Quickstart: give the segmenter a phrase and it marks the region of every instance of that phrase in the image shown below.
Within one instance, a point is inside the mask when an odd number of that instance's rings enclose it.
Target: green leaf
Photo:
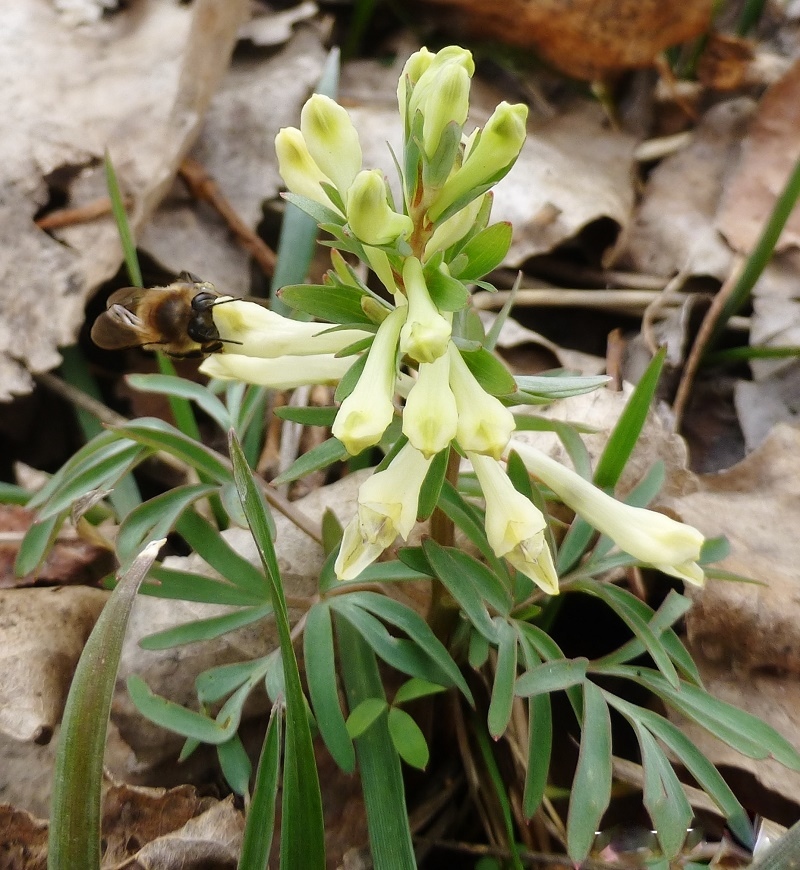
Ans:
[[[138,552],[144,541],[164,537],[172,530],[179,516],[193,503],[218,491],[217,485],[199,485],[179,486],[153,498],[142,504],[129,513],[120,526],[116,541],[116,549],[120,563],[124,565]]]
[[[507,728],[511,715],[514,696],[514,686],[517,670],[517,634],[512,624],[498,617],[494,619],[498,637],[498,651],[487,721],[490,735],[496,740],[500,738]]]
[[[237,870],[268,870],[268,863],[274,830],[275,813],[279,781],[282,740],[282,719],[280,705],[275,705],[272,710],[262,750],[256,777],[252,800],[248,809],[242,847]]]
[[[655,826],[658,838],[665,856],[670,859],[675,858],[680,852],[686,837],[686,833],[694,814],[680,782],[668,760],[649,731],[641,727],[635,727],[636,732],[642,754],[642,761],[644,777],[643,794],[645,806]]]
[[[381,698],[367,698],[360,702],[352,711],[348,717],[347,722],[347,726],[348,734],[353,738],[358,738],[366,732],[388,707],[386,700]]]
[[[128,220],[124,201],[109,152],[106,150],[104,156],[106,183],[112,206],[112,211],[117,227],[126,266],[131,283],[137,287],[143,287],[141,271],[139,266],[135,243]]]
[[[622,619],[644,646],[658,668],[674,689],[679,687],[679,678],[674,666],[661,640],[648,623],[647,619],[642,617],[638,611],[639,601],[628,591],[609,583],[600,583],[596,581],[584,580],[574,584],[573,588],[577,591],[582,591],[601,599]]]
[[[662,347],[656,354],[636,386],[606,443],[595,472],[594,483],[601,488],[610,488],[615,486],[630,457],[640,435],[653,401],[665,358],[666,347]]]
[[[105,605],[87,641],[75,671],[63,715],[61,731],[56,757],[48,843],[48,867],[52,870],[71,870],[79,868],[100,868],[100,805],[106,732],[126,626],[140,585],[164,541],[154,541],[146,547],[124,575]]]
[[[388,712],[388,719],[387,724],[392,741],[400,757],[409,765],[421,770],[425,769],[429,760],[429,751],[423,733],[412,717],[402,709],[391,707]]]
[[[141,587],[140,594],[167,599],[175,599],[213,604],[224,604],[243,607],[264,604],[263,595],[246,591],[232,584],[197,574],[170,569],[159,566],[151,569],[148,582]]]
[[[217,754],[221,769],[226,781],[234,793],[241,796],[248,793],[250,778],[252,774],[252,766],[248,755],[238,735],[234,735],[231,739],[216,746]]]
[[[507,254],[511,244],[512,234],[512,225],[508,222],[499,222],[488,227],[472,238],[462,249],[460,253],[467,258],[468,264],[455,276],[461,280],[468,283],[479,279],[501,265]]]
[[[261,603],[269,599],[269,582],[261,571],[233,549],[217,528],[193,510],[183,513],[176,523],[176,530],[197,554],[226,580],[246,592],[258,597]],[[263,507],[263,497],[259,490],[258,495]],[[273,528],[268,521],[268,528]]]
[[[340,226],[344,224],[344,219],[335,211],[311,199],[301,195],[286,192],[281,195],[286,201],[294,205],[307,215],[314,219],[317,224],[326,223],[332,223]]]
[[[280,292],[280,299],[292,308],[330,323],[347,324],[357,328],[370,327],[374,330],[375,325],[364,312],[361,301],[370,294],[353,287],[337,285],[317,285],[297,284],[283,287]]]
[[[462,358],[483,389],[494,396],[506,396],[515,392],[516,388],[515,379],[503,363],[487,350],[481,348],[477,350],[462,352]]]
[[[523,673],[516,681],[515,694],[522,696],[532,696],[566,689],[584,683],[589,662],[587,658],[577,658],[573,659],[561,659],[545,662]]]
[[[67,514],[64,512],[59,515],[55,515],[46,520],[33,523],[26,532],[20,545],[14,567],[15,576],[22,577],[31,574],[38,570],[49,552],[62,526]]]
[[[284,406],[275,409],[273,414],[280,419],[292,421],[303,425],[331,427],[339,408],[334,406],[316,407],[304,407]]]
[[[206,619],[197,620],[143,637],[139,642],[140,648],[148,650],[160,650],[196,642],[213,639],[263,619],[272,613],[272,604],[264,604],[256,607],[246,607],[234,612]]]
[[[472,630],[469,636],[468,661],[471,667],[476,670],[484,666],[488,658],[490,647],[490,641],[476,630]]]
[[[439,452],[433,459],[424,479],[420,492],[417,511],[417,516],[419,521],[427,520],[432,514],[438,503],[441,491],[446,475],[450,452],[448,448]]]
[[[326,468],[335,462],[345,460],[349,455],[344,445],[337,439],[332,437],[302,455],[285,471],[271,482],[276,487],[304,477],[313,472]]]
[[[594,376],[573,376],[553,375],[551,376],[514,376],[516,387],[521,393],[549,402],[556,399],[567,398],[592,392],[607,384],[610,378],[604,375]]]
[[[332,625],[329,606],[323,601],[311,607],[307,614],[304,636],[304,651],[306,678],[316,720],[322,737],[333,759],[344,772],[352,773],[355,767],[355,752],[339,702]]]
[[[231,478],[231,472],[224,462],[212,451],[160,419],[144,417],[119,427],[115,427],[113,431],[119,436],[127,438],[152,449],[163,450],[182,460],[219,483],[228,483]]]
[[[531,818],[541,804],[545,793],[550,765],[553,732],[550,694],[539,694],[531,697],[528,702],[528,757],[523,796],[523,811],[526,818]]]
[[[198,383],[182,378],[159,374],[131,374],[126,377],[127,382],[135,389],[142,392],[171,396],[193,401],[225,431],[231,427],[232,423],[229,412],[219,399],[204,386]]]
[[[432,300],[437,309],[441,311],[455,312],[460,310],[466,305],[470,295],[468,290],[462,282],[439,268],[427,268],[424,273],[427,287]]]
[[[475,546],[486,560],[488,564],[498,576],[507,576],[501,561],[495,555],[487,540],[482,519],[477,510],[467,502],[449,481],[445,480],[443,484],[439,506],[442,510]]]
[[[356,752],[366,811],[372,859],[375,867],[396,870],[417,870],[407,812],[402,772],[399,758],[388,731],[387,716],[381,717],[356,740]],[[354,710],[363,701],[370,698],[386,700],[375,656],[357,632],[343,619],[337,617],[335,621],[342,672],[349,709]]]
[[[222,726],[207,716],[185,708],[152,692],[142,678],[132,674],[128,679],[127,686],[130,698],[138,710],[157,725],[187,737],[193,738],[202,742],[216,745],[229,740],[236,730],[236,723],[234,719],[226,726]]]
[[[229,446],[237,488],[268,580],[279,638],[285,679],[287,720],[283,798],[281,867],[287,870],[301,866],[314,870],[325,867],[324,829],[319,784],[308,717],[293,645],[285,596],[264,503],[235,435],[232,431],[229,435]]]
[[[584,686],[584,713],[581,731],[581,740],[578,763],[572,785],[567,824],[567,848],[569,856],[576,862],[584,861],[590,850],[604,812],[610,801],[612,781],[612,759],[611,726],[608,707],[599,688],[589,681]]]
[[[628,678],[646,687],[680,712],[746,756],[757,759],[772,757],[791,770],[800,770],[800,753],[774,729],[756,717],[713,697],[704,690],[682,680],[678,690],[673,689],[659,673],[647,668],[620,665],[603,671],[610,675]]]
[[[468,581],[478,595],[501,615],[507,616],[512,602],[508,590],[497,576],[485,565],[463,551],[456,548],[445,548],[428,538],[422,545],[432,567],[438,566],[443,570],[436,574],[445,582],[441,575],[445,573],[446,568],[452,582],[457,577]],[[435,553],[435,562],[430,556]],[[458,601],[458,596],[451,592]]]
[[[394,697],[393,705],[398,705],[445,691],[445,687],[441,685],[417,678],[411,678],[399,688]]]
[[[223,665],[208,669],[197,676],[195,682],[195,686],[198,698],[201,704],[215,704],[249,681],[253,686],[263,680],[266,674],[275,663],[277,650],[265,656],[254,660]]]
[[[425,620],[409,607],[384,595],[368,591],[361,591],[348,596],[351,603],[356,604],[398,628],[405,633],[414,642],[447,677],[450,684],[458,687],[470,703],[473,703],[472,695],[460,671],[445,647],[435,635]],[[416,673],[411,676],[424,676]]]

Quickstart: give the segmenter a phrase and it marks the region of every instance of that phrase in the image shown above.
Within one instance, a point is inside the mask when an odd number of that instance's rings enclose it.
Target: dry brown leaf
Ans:
[[[199,138],[191,154],[212,176],[241,219],[254,231],[263,218],[263,202],[276,196],[283,185],[278,173],[273,140],[281,127],[298,125],[301,108],[319,78],[326,55],[320,28],[303,27],[285,48],[264,60],[256,61],[249,55],[234,60],[210,106]],[[186,269],[213,283],[228,294],[245,295],[251,292],[251,259],[249,253],[233,241],[227,224],[206,205],[199,205],[191,199],[183,182],[179,180],[144,229],[138,245],[167,270],[177,273]]]
[[[741,98],[716,105],[704,115],[687,146],[661,162],[650,175],[621,256],[637,271],[669,277],[682,270],[692,275],[709,275],[723,281],[730,269],[732,254],[713,224],[727,169],[736,158],[745,127],[755,107],[752,100]]]
[[[447,6],[457,10],[457,22],[477,37],[498,39],[509,44],[535,48],[542,58],[559,70],[579,79],[594,80],[622,70],[652,66],[660,53],[668,47],[691,39],[707,31],[710,24],[712,0],[579,0],[508,0],[488,3],[483,0],[432,0],[433,5]]]
[[[734,249],[747,255],[755,245],[800,153],[800,59],[763,95],[742,147],[741,157],[726,189],[716,225]],[[778,251],[800,244],[800,210],[795,209],[788,221],[776,245]]]
[[[36,818],[25,811],[16,809],[7,805],[0,805],[0,867],[4,870],[47,870],[47,850],[48,824],[45,820]]]
[[[49,198],[48,185],[65,195],[69,205],[82,205],[106,194],[102,161],[104,149],[109,147],[124,188],[133,198],[132,225],[137,231],[166,192],[180,160],[194,140],[206,108],[227,64],[237,28],[247,8],[246,0],[198,0],[190,7],[165,0],[127,5],[115,13],[78,28],[59,15],[56,4],[42,0],[20,4],[0,4],[0,32],[11,34],[0,57],[0,75],[5,83],[0,99],[4,121],[4,159],[0,168],[0,328],[0,401],[31,389],[30,373],[49,370],[61,361],[56,347],[72,343],[83,316],[88,293],[118,270],[122,257],[116,228],[110,217],[58,231],[56,240],[37,228],[32,219]]]
[[[75,667],[86,640],[108,596],[105,591],[84,587],[0,590],[0,731],[18,740],[47,743],[61,714]]]
[[[234,808],[232,797],[213,805],[200,815],[189,820],[178,830],[160,837],[146,845],[136,853],[135,860],[144,870],[236,870],[244,828],[244,820],[241,812]]]

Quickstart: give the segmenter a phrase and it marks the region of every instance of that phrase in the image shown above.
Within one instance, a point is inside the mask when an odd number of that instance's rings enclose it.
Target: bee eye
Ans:
[[[217,297],[216,295],[208,292],[199,292],[193,298],[191,304],[192,309],[197,312],[202,312],[206,311],[212,307]]]

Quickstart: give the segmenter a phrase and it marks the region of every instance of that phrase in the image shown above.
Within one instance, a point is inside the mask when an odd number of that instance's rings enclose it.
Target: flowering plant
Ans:
[[[753,841],[748,816],[716,769],[669,719],[624,697],[618,686],[634,684],[751,757],[772,757],[800,770],[800,755],[774,729],[710,696],[674,627],[691,603],[673,588],[656,611],[617,582],[627,569],[642,565],[700,587],[722,544],[705,540],[699,531],[646,507],[662,483],[657,465],[622,503],[611,494],[641,431],[664,357],[658,354],[637,386],[594,471],[577,431],[521,411],[601,387],[605,378],[513,376],[491,352],[495,329],[486,334],[470,307],[470,289],[503,261],[511,242],[511,226],[490,221],[493,186],[513,168],[526,138],[527,107],[501,103],[483,127],[466,132],[473,62],[469,52],[455,46],[411,55],[396,90],[404,134],[397,202],[381,171],[363,167],[358,135],[344,108],[317,94],[302,109],[299,128],[281,129],[275,143],[288,200],[308,212],[333,239],[332,266],[323,284],[285,287],[282,300],[317,322],[292,320],[248,301],[226,299],[211,310],[224,349],[206,358],[201,370],[227,385],[227,403],[198,385],[167,377],[133,378],[134,386],[193,400],[229,434],[231,462],[161,420],[138,420],[104,431],[71,459],[30,503],[41,511],[19,554],[18,569],[25,574],[39,565],[75,500],[102,501],[133,468],[160,450],[195,468],[200,479],[136,506],[109,496],[120,522],[114,545],[121,565],[129,565],[145,542],[175,531],[222,576],[220,580],[156,565],[147,593],[232,606],[234,610],[143,638],[152,650],[200,641],[270,618],[276,622],[280,647],[261,659],[213,668],[196,679],[199,713],[158,697],[136,676],[127,681],[131,698],[144,715],[187,738],[186,754],[202,741],[216,746],[226,780],[250,803],[241,867],[267,867],[282,764],[281,867],[325,867],[322,806],[308,710],[330,754],[344,772],[359,768],[376,868],[414,868],[415,860],[400,761],[425,769],[429,756],[425,735],[402,705],[450,689],[482,715],[466,715],[453,703],[458,750],[487,785],[477,796],[491,838],[502,828],[511,862],[520,867],[516,834],[535,813],[547,813],[575,863],[588,856],[612,790],[611,709],[630,724],[642,753],[643,797],[666,861],[681,851],[693,810],[666,753],[679,760],[711,798],[741,841]],[[336,384],[336,406],[295,418],[331,427],[332,437],[280,476],[285,481],[369,450],[383,453],[377,469],[361,483],[354,515],[333,534],[311,530],[252,473],[240,441],[252,443],[261,386],[287,389],[304,384]],[[591,596],[616,613],[633,637],[601,658],[567,658],[549,632],[564,591]],[[317,595],[291,603],[303,615],[291,626],[264,495],[327,548]],[[563,690],[582,732],[565,827],[547,797],[554,719],[549,696]],[[250,800],[251,764],[236,732],[247,697],[263,684],[275,704]],[[222,530],[243,513],[260,552],[263,574],[229,547]],[[549,427],[560,435],[580,474],[521,439],[521,429]],[[100,649],[80,683],[105,685],[109,706],[117,663]],[[424,616],[390,588],[410,579],[431,583],[431,607]],[[88,705],[71,704],[70,733],[80,734],[93,715],[91,732],[101,745],[107,722]],[[507,762],[523,786],[506,794],[488,735],[511,746]],[[55,827],[66,844],[99,844],[99,813],[75,835],[69,824]],[[70,820],[86,778],[64,776],[57,805]],[[388,700],[377,664],[378,658],[409,678]],[[561,540],[547,506],[560,500],[576,517]],[[104,627],[118,642],[137,587],[128,588],[120,624]],[[376,293],[343,254],[369,266],[381,286]],[[292,643],[302,633],[306,693]],[[419,546],[408,540],[419,519],[431,522]],[[99,807],[100,763],[94,785]]]

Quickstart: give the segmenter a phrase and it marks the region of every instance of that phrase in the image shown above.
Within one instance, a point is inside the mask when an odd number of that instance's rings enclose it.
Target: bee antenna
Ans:
[[[243,345],[243,342],[234,340],[226,339],[221,339],[220,337],[219,341],[223,343],[231,344],[236,345]]]

